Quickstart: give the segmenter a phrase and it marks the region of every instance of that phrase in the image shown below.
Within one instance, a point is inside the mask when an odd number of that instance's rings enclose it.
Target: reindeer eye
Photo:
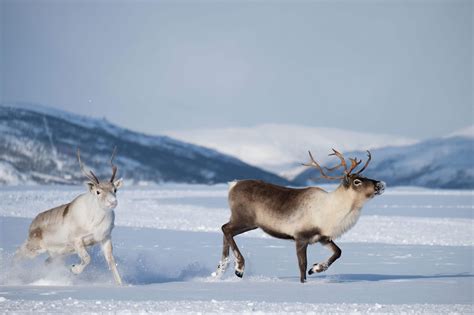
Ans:
[[[99,195],[100,195],[100,191],[96,191],[96,194]]]
[[[358,186],[362,184],[362,181],[358,179],[355,179],[353,182],[355,186]]]
[[[114,187],[114,193],[118,192],[117,191],[116,187],[115,189]]]

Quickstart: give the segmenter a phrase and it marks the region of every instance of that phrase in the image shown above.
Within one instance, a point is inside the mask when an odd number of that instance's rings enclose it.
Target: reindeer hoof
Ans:
[[[313,266],[308,272],[309,275],[313,274],[315,272],[320,273],[326,271],[328,268],[329,267],[327,263],[317,263],[319,264],[314,264]]]
[[[83,267],[82,269],[81,265],[72,265],[71,270],[72,273],[76,274],[76,275],[81,273],[83,271]]]
[[[245,265],[243,261],[241,262],[236,261],[235,264],[235,273],[237,277],[242,278],[243,276]]]

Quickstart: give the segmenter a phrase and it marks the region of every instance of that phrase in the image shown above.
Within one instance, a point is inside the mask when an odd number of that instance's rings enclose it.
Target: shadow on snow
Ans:
[[[470,278],[474,277],[474,275],[469,273],[459,273],[457,274],[446,274],[424,275],[396,275],[374,274],[346,274],[324,275],[314,277],[313,279],[326,280],[327,282],[334,283],[361,282],[367,281],[371,282],[384,281],[404,281],[426,279],[428,280],[433,279],[456,278]]]

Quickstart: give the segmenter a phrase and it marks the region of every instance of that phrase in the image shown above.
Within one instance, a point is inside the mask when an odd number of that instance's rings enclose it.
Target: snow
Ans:
[[[461,137],[474,138],[474,124],[472,125],[471,125],[453,132],[446,137]]]
[[[229,211],[226,204],[227,186],[165,184],[146,187],[126,187],[118,193],[119,205],[116,210],[116,227],[113,232],[114,252],[125,286],[117,287],[98,247],[90,248],[92,262],[81,275],[73,275],[67,268],[78,260],[74,255],[46,267],[43,256],[13,266],[11,258],[15,250],[25,239],[29,223],[38,212],[68,201],[85,189],[78,187],[45,186],[23,187],[5,187],[0,193],[0,313],[47,312],[82,313],[86,312],[194,314],[209,313],[256,314],[401,313],[413,314],[424,313],[465,314],[473,312],[473,288],[474,282],[473,257],[474,192],[466,191],[421,189],[410,187],[391,189],[367,204],[357,225],[337,242],[342,250],[342,257],[324,273],[308,277],[308,283],[300,284],[293,242],[271,238],[258,231],[238,236],[236,240],[246,260],[244,279],[234,277],[232,261],[221,280],[209,277],[219,263],[222,243],[221,225],[228,219]],[[327,258],[331,253],[320,245],[312,245],[308,251],[308,267]]]
[[[327,160],[328,149],[337,145],[337,149],[343,151],[364,150],[385,147],[388,143],[393,146],[412,144],[417,140],[389,135],[358,132],[333,128],[312,127],[286,124],[263,124],[251,127],[239,127],[215,129],[180,130],[167,131],[166,134],[174,138],[211,148],[238,158],[249,164],[290,177],[295,175],[301,171],[301,163],[308,159],[307,150],[311,150],[318,155],[318,159],[323,162]]]
[[[8,183],[12,185],[17,185],[22,181],[23,177],[21,173],[16,170],[16,168],[8,162],[6,161],[0,161],[0,183]]]
[[[89,312],[100,313],[104,312],[117,314],[148,313],[181,314],[185,313],[192,314],[258,314],[323,314],[329,311],[333,314],[352,314],[391,313],[418,314],[420,309],[427,313],[452,314],[468,313],[473,309],[467,305],[456,305],[384,304],[322,304],[296,303],[275,303],[248,301],[218,301],[214,300],[208,301],[146,301],[142,302],[128,301],[110,301],[106,302],[98,301],[94,303],[90,301],[85,302],[77,299],[50,300],[47,304],[28,301],[15,301],[10,304],[9,311],[15,312],[28,310],[34,312],[48,312],[68,309],[74,312]]]

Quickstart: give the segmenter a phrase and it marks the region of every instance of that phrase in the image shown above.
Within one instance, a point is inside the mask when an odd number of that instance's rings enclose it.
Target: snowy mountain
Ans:
[[[94,170],[99,177],[109,177],[111,172],[108,162],[112,149],[116,145],[118,149],[116,163],[119,168],[119,176],[141,183],[158,182],[217,183],[242,178],[258,178],[279,184],[289,184],[287,180],[253,166],[248,165],[237,159],[213,150],[175,140],[165,136],[151,136],[131,131],[112,124],[105,120],[90,118],[35,105],[0,105],[0,184],[45,183],[76,183],[83,180],[76,157],[76,148],[80,147],[83,162]]]
[[[458,137],[457,136],[461,137],[474,138],[474,125],[472,125],[465,128],[455,131],[444,138]]]
[[[370,165],[364,173],[368,177],[385,181],[390,186],[401,185],[420,186],[436,188],[474,189],[474,139],[471,126],[465,129],[442,138],[424,141],[411,145],[395,147],[388,147],[372,150],[372,160]],[[315,179],[319,174],[313,169],[307,169],[297,176],[294,180],[299,183],[309,184],[323,181]],[[366,156],[365,152],[345,152],[346,157],[356,156],[365,160]]]
[[[332,128],[321,128],[282,124],[264,124],[253,127],[248,127],[196,130],[181,130],[164,132],[169,136],[182,140],[218,150],[221,152],[235,156],[245,162],[279,174],[288,178],[292,178],[302,171],[301,163],[307,160],[307,151],[324,152],[333,147],[337,147],[340,151],[348,151],[380,148],[389,144],[394,146],[412,144],[417,140],[394,136],[379,134],[372,134]]]

